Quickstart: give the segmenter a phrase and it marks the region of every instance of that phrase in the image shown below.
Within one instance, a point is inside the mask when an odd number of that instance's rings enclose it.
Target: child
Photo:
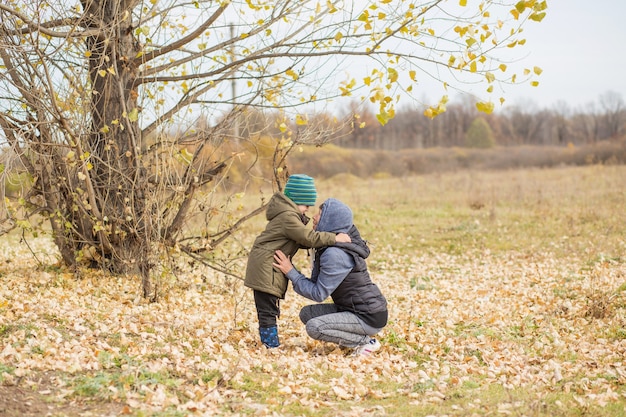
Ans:
[[[276,321],[280,314],[280,300],[284,298],[289,283],[281,271],[272,267],[274,254],[278,249],[289,257],[295,255],[299,248],[319,248],[333,245],[337,242],[350,243],[350,237],[345,233],[317,232],[305,227],[309,220],[305,214],[311,206],[315,205],[317,194],[313,178],[302,174],[296,174],[289,177],[284,190],[284,194],[276,193],[271,198],[266,211],[267,224],[265,230],[257,237],[249,254],[244,285],[254,290],[254,297],[259,325],[260,340],[268,349],[280,346]]]

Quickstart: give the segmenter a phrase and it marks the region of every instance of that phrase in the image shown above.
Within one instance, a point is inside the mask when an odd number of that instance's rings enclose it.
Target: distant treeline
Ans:
[[[626,164],[626,137],[609,141],[601,141],[594,144],[579,146],[571,144],[567,146],[527,145],[505,147],[499,146],[488,149],[475,149],[458,147],[419,149],[406,149],[399,151],[342,148],[331,144],[320,147],[312,147],[291,154],[288,160],[288,166],[291,173],[302,172],[319,178],[329,178],[339,174],[350,174],[361,177],[379,177],[392,176],[396,177],[446,172],[470,169],[483,170],[500,170],[531,167],[546,168],[566,165],[571,166],[599,164]]]
[[[583,109],[571,110],[564,101],[550,109],[537,109],[534,105],[506,107],[502,112],[486,115],[477,111],[473,103],[453,104],[448,106],[445,112],[433,119],[425,118],[421,109],[398,111],[394,119],[383,127],[377,121],[374,114],[366,110],[359,113],[352,131],[346,133],[333,142],[340,146],[363,149],[399,150],[403,149],[465,146],[466,135],[471,124],[477,118],[484,118],[491,128],[496,144],[501,146],[542,145],[564,146],[570,144],[577,146],[596,143],[604,140],[618,138],[626,133],[626,106],[620,94],[613,92],[608,92],[600,96],[599,105],[591,104]]]
[[[320,142],[335,144],[342,147],[396,151],[404,149],[420,149],[440,147],[467,147],[467,136],[471,126],[478,119],[482,119],[487,123],[495,145],[502,146],[538,145],[547,146],[587,145],[618,138],[626,134],[626,105],[621,95],[615,92],[607,92],[599,96],[599,100],[584,107],[573,109],[565,102],[560,102],[549,108],[541,108],[531,102],[524,105],[507,105],[500,111],[487,115],[478,111],[474,102],[468,100],[458,103],[449,103],[445,112],[432,119],[423,115],[424,108],[409,108],[399,109],[394,117],[384,127],[379,123],[373,111],[364,108],[356,102],[349,103],[345,109],[336,113],[318,113],[306,115],[310,126],[321,126],[320,131],[329,132]],[[299,131],[295,120],[286,120],[274,111],[265,112],[254,108],[247,108],[235,118],[236,135],[241,141],[262,137],[281,137],[283,133],[280,127],[283,122],[292,123],[291,131]],[[199,119],[195,128],[200,130],[209,125],[208,121]]]

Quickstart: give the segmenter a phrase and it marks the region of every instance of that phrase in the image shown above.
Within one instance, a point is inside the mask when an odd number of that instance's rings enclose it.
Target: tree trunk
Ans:
[[[141,166],[140,152],[141,146],[141,134],[137,121],[140,110],[137,103],[137,91],[130,90],[138,70],[131,64],[139,51],[134,38],[131,16],[134,1],[109,0],[97,2],[83,0],[83,5],[91,27],[98,28],[100,35],[86,38],[86,44],[89,57],[89,75],[92,89],[91,102],[91,130],[82,143],[93,167],[89,172],[86,190],[90,211],[85,212],[88,218],[79,220],[94,227],[94,242],[108,268],[118,273],[140,272],[145,286],[149,288],[150,266],[148,256],[152,235],[146,214],[146,176]]]

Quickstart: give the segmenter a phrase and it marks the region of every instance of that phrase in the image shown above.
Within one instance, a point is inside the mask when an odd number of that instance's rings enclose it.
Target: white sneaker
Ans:
[[[354,351],[353,355],[355,356],[364,355],[368,355],[375,351],[379,350],[381,346],[377,339],[373,338],[369,341],[369,342],[363,345],[358,346]]]

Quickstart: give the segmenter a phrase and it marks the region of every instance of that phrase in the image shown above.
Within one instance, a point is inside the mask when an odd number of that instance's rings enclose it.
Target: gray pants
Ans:
[[[306,326],[307,334],[312,338],[318,340],[335,343],[341,346],[349,347],[353,348],[367,343],[371,340],[371,336],[376,334],[381,330],[367,325],[354,314],[350,312],[338,312],[337,305],[326,303],[304,306],[300,312],[300,319]]]

